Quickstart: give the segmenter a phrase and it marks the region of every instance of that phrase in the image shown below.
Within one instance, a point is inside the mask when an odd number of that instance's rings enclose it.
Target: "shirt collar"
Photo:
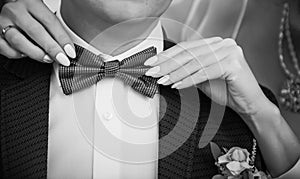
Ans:
[[[136,46],[116,56],[111,56],[103,53],[85,41],[74,32],[70,29],[64,21],[60,11],[61,3],[61,1],[59,1],[59,7],[57,13],[56,11],[56,15],[60,22],[67,32],[71,38],[74,43],[79,45],[90,51],[95,54],[103,56],[106,60],[106,61],[110,61],[118,59],[121,60],[126,58],[130,56],[143,50],[153,46],[157,48],[157,53],[159,53],[163,51],[164,42],[163,41],[164,36],[160,19],[157,23],[157,24],[147,38]],[[56,76],[58,80],[59,86],[60,84],[58,73],[58,65],[54,63],[54,68]]]

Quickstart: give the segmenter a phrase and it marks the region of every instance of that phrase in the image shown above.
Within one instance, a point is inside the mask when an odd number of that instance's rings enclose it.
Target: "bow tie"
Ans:
[[[111,77],[119,78],[127,85],[131,86],[135,90],[140,93],[148,97],[153,98],[158,89],[157,79],[150,77],[144,75],[151,67],[144,66],[144,62],[149,58],[157,54],[156,47],[151,47],[133,55],[120,61],[116,60],[107,62],[105,62],[103,56],[99,55],[96,55],[80,46],[75,45],[77,56],[75,59],[71,59],[71,65],[67,67],[60,65],[59,70],[59,76],[61,84],[64,94],[69,95],[80,90],[91,86],[95,84],[104,78]]]

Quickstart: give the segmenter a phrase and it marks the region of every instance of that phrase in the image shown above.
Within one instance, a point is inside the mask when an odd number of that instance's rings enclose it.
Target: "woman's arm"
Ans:
[[[166,85],[173,84],[173,88],[181,89],[196,85],[207,95],[218,104],[227,105],[241,115],[257,139],[264,159],[268,169],[272,176],[277,177],[292,168],[299,159],[300,153],[300,145],[297,138],[291,129],[282,117],[277,107],[265,96],[260,87],[245,59],[242,48],[238,46],[234,40],[230,39],[212,38],[208,39],[203,39],[196,41],[183,42],[168,50],[161,53],[147,61],[145,65],[154,66],[145,74],[154,77],[160,77],[159,84]]]
[[[67,56],[74,58],[76,54],[74,46],[70,38],[56,17],[41,0],[29,0],[7,1],[1,0],[0,29],[1,30],[13,24],[14,28],[10,28],[4,35],[0,37],[0,54],[13,59],[21,58],[25,55],[35,60],[46,63],[51,63],[56,61],[64,65],[69,65],[69,60]]]
[[[282,175],[286,172],[290,170],[298,161],[300,157],[300,145],[298,139],[292,131],[290,127],[281,115],[279,109],[272,103],[266,99],[265,102],[262,102],[260,107],[261,111],[259,111],[255,114],[251,115],[242,115],[244,119],[250,128],[258,142],[261,151],[266,164],[269,171],[273,177],[277,177]],[[298,179],[300,176],[297,176]]]

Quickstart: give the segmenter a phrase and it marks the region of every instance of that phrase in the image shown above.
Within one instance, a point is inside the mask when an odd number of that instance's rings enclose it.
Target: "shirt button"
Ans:
[[[113,114],[109,112],[105,112],[103,115],[104,119],[107,120],[107,121],[112,119],[113,118]]]

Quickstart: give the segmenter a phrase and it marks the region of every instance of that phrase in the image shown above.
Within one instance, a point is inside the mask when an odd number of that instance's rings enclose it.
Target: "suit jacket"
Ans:
[[[1,144],[0,160],[1,162],[1,178],[47,178],[48,126],[50,76],[52,69],[52,65],[39,63],[30,59],[14,60],[10,60],[0,55],[0,88],[1,94],[0,98]],[[208,121],[210,115],[217,117],[220,114],[214,113],[210,113],[212,101],[205,95],[200,90],[190,88],[181,92],[170,87],[160,86],[160,92],[161,96],[160,105],[160,110],[161,118],[159,125],[159,135],[160,139],[164,139],[169,138],[159,143],[159,156],[167,156],[159,160],[158,165],[158,178],[212,178],[218,171],[209,145],[202,146],[210,141],[202,141],[199,146],[200,139],[204,131],[214,130],[205,127]],[[218,128],[219,124],[214,125],[218,129],[216,133],[212,132],[207,134],[213,141],[222,147],[230,148],[234,146],[245,148],[251,151],[253,143],[253,135],[247,126],[237,113],[226,107],[222,122]],[[255,163],[258,168],[264,170],[264,164],[259,151],[258,152]],[[178,143],[183,142],[174,153],[168,154],[170,147],[179,144]],[[265,93],[275,102],[274,95],[264,88]],[[169,48],[175,44],[165,41],[165,49]],[[197,97],[188,95],[196,91]],[[185,119],[179,121],[179,117]]]

